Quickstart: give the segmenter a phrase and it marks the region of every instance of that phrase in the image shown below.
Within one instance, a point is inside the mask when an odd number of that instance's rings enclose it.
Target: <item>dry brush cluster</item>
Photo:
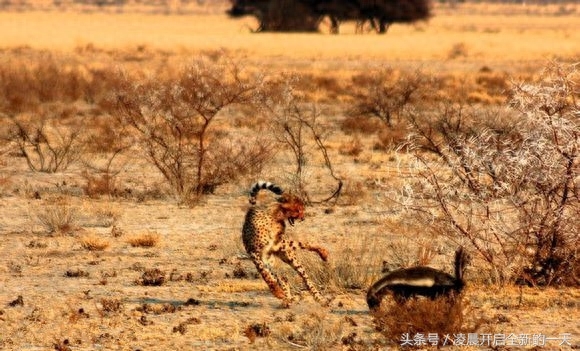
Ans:
[[[278,150],[287,150],[294,156],[289,159],[293,167],[286,172],[293,175],[293,186],[307,196],[304,173],[312,153],[320,154],[331,178],[338,184],[331,194],[336,196],[342,181],[333,173],[332,164],[326,148],[327,125],[322,124],[316,104],[311,104],[291,86],[298,80],[291,76],[274,77],[253,73],[227,58],[202,57],[178,71],[165,67],[149,77],[143,72],[106,67],[97,69],[88,67],[82,62],[41,52],[37,58],[25,63],[9,60],[0,71],[0,116],[3,122],[0,132],[3,155],[22,157],[31,171],[50,173],[79,170],[86,183],[83,189],[88,196],[137,196],[118,182],[117,176],[138,155],[160,173],[170,191],[180,202],[193,204],[202,196],[213,193],[219,187],[243,177],[250,177],[260,172]]]
[[[580,223],[577,215],[580,210],[578,181],[579,177],[578,155],[579,141],[578,68],[554,63],[547,66],[539,82],[514,84],[507,106],[490,110],[459,102],[408,106],[402,115],[410,131],[405,146],[415,160],[406,171],[412,174],[401,193],[390,192],[387,196],[401,204],[413,220],[426,224],[431,231],[460,243],[469,243],[488,268],[488,278],[499,282],[518,281],[533,285],[578,285],[580,269],[577,252]]]
[[[401,158],[400,175],[404,186],[395,189],[378,181],[373,185],[386,206],[396,208],[408,229],[428,228],[429,236],[464,246],[476,255],[481,280],[505,283],[518,282],[535,286],[580,284],[580,264],[578,253],[580,200],[578,155],[579,147],[579,74],[577,66],[550,63],[537,81],[509,85],[504,76],[481,70],[470,86],[461,86],[450,76],[387,69],[353,76],[346,82],[320,81],[344,118],[327,120],[322,105],[308,98],[309,85],[298,77],[258,75],[227,59],[200,59],[179,70],[163,69],[149,76],[142,72],[116,70],[111,67],[95,69],[76,62],[45,54],[36,64],[25,65],[15,61],[0,66],[1,157],[17,157],[33,172],[77,171],[86,181],[85,194],[91,196],[127,194],[116,179],[120,169],[136,159],[145,160],[152,170],[157,171],[178,202],[192,204],[226,184],[253,178],[275,157],[282,158],[292,188],[312,204],[348,195],[334,161],[339,155],[355,158],[365,150],[358,138],[377,135],[375,150],[392,153],[394,159]],[[403,332],[474,330],[477,326],[464,325],[465,306],[441,301],[416,302],[414,315],[393,305],[374,319],[388,340]],[[342,252],[325,271],[313,272],[313,278],[334,289],[363,289],[373,278],[367,267],[392,254],[379,257],[365,248],[377,244],[369,240]],[[68,203],[55,203],[37,216],[48,233],[68,233],[77,225],[78,213]],[[328,187],[324,196],[312,189],[309,166],[325,170]],[[159,236],[153,232],[126,238],[130,246],[149,248],[158,246]],[[167,278],[161,270],[146,270],[137,284],[148,286],[162,285]],[[106,250],[110,242],[88,234],[81,239],[81,246],[90,251]],[[337,131],[352,136],[351,144],[340,148],[329,148],[328,138]],[[320,341],[305,334],[288,341],[311,346]],[[255,326],[245,331],[254,337],[269,333]],[[360,258],[360,266],[344,265],[353,255]],[[103,301],[103,309],[114,311],[123,307]],[[428,263],[434,255],[426,250],[418,260]],[[248,274],[236,267],[234,278],[245,278]],[[399,330],[401,316],[411,329]],[[433,310],[445,317],[428,318]],[[445,319],[449,324],[428,324]],[[355,336],[343,342],[357,343]],[[185,324],[175,329],[182,334]]]
[[[354,74],[349,82],[321,83],[329,96],[336,96],[345,117],[337,129],[324,118],[321,105],[308,99],[309,85],[299,76],[271,76],[254,73],[226,57],[203,57],[178,70],[159,68],[155,74],[111,68],[90,68],[81,62],[42,52],[30,62],[7,61],[0,70],[0,111],[3,156],[20,156],[32,171],[53,173],[77,167],[86,181],[85,192],[91,196],[129,194],[120,190],[115,177],[130,159],[122,156],[136,153],[161,174],[170,190],[181,203],[193,203],[225,184],[256,175],[282,149],[291,186],[311,203],[340,197],[343,180],[335,173],[332,150],[328,149],[327,138],[336,129],[353,136],[377,133],[380,148],[414,156],[414,160],[405,171],[413,175],[401,191],[384,191],[384,195],[408,212],[412,222],[427,224],[435,234],[472,246],[489,269],[490,279],[498,281],[524,281],[531,285],[573,284],[578,282],[578,178],[578,67],[551,63],[539,81],[514,84],[509,95],[507,78],[486,68],[476,74],[471,85],[461,85],[451,76],[383,69],[371,74]],[[329,182],[336,184],[325,199],[311,199],[307,167],[326,168]],[[60,219],[47,213],[40,219],[50,232],[62,231],[74,223],[74,213],[55,210]],[[322,162],[313,166],[314,156]],[[491,99],[481,100],[482,93]]]

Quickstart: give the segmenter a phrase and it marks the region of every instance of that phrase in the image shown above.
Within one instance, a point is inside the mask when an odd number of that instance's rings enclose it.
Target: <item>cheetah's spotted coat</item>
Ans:
[[[328,251],[323,248],[298,241],[289,240],[285,234],[286,220],[292,226],[296,219],[304,220],[304,203],[300,198],[292,194],[284,192],[280,187],[268,182],[257,182],[252,187],[250,193],[250,202],[252,206],[247,212],[242,231],[243,242],[246,250],[261,275],[274,295],[283,301],[285,306],[289,306],[293,299],[289,288],[284,278],[273,273],[270,268],[274,255],[292,267],[300,276],[315,300],[323,304],[328,304],[328,300],[324,299],[311,281],[304,268],[297,259],[296,252],[300,248],[318,253],[322,260],[326,261],[328,257]],[[255,205],[257,193],[262,189],[267,189],[278,195],[277,203],[269,205]]]

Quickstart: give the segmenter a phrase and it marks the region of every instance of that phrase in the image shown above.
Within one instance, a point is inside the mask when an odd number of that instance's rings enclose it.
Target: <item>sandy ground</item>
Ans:
[[[374,328],[364,297],[364,290],[344,290],[322,285],[323,294],[335,297],[330,307],[322,308],[302,289],[299,281],[281,263],[276,269],[286,273],[301,301],[287,310],[269,292],[243,251],[239,234],[246,204],[245,188],[238,186],[229,187],[195,207],[180,207],[167,200],[149,200],[141,202],[67,196],[66,206],[75,211],[76,227],[71,234],[48,235],[37,219],[43,208],[53,204],[56,190],[39,176],[27,171],[19,171],[2,197],[0,227],[3,239],[0,243],[1,266],[0,315],[0,345],[7,350],[44,350],[68,343],[72,350],[138,350],[194,349],[237,350],[270,349],[332,349],[354,347],[361,349],[392,348]],[[572,346],[577,348],[580,329],[580,291],[576,289],[538,289],[473,285],[468,287],[466,297],[471,305],[470,316],[483,316],[490,321],[479,333],[542,335],[556,340],[547,340],[545,349],[572,349],[567,345],[559,345],[570,334]],[[334,267],[339,260],[350,259],[343,251],[349,245],[359,246],[363,237],[372,238],[377,248],[386,236],[376,215],[383,205],[364,203],[357,206],[339,206],[332,214],[325,214],[325,206],[308,207],[307,219],[289,230],[292,236],[322,244],[330,249],[331,258],[326,267]],[[140,284],[144,270],[156,268],[165,273],[166,281],[160,286],[144,286]],[[153,248],[131,247],[130,238],[154,232],[160,239]],[[270,335],[251,342],[244,332],[250,325],[263,323],[271,330]],[[51,184],[66,182],[68,191],[72,192],[81,183],[73,173],[50,175]],[[103,251],[91,251],[82,247],[83,239],[93,235],[109,244]],[[41,199],[31,199],[22,188],[41,189]],[[309,269],[325,268],[315,260],[307,260]],[[342,339],[353,333],[356,343],[343,345]],[[374,275],[379,276],[378,267],[370,267]]]

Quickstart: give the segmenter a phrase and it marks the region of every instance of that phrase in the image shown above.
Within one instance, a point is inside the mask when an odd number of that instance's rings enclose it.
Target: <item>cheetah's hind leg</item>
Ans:
[[[276,252],[276,256],[277,256],[283,261],[288,264],[299,274],[310,293],[311,293],[316,301],[325,306],[326,306],[330,303],[329,299],[324,298],[312,282],[309,277],[304,268],[296,258],[296,250],[291,249],[289,246],[288,249],[282,249]]]
[[[268,286],[273,295],[277,298],[282,300],[285,307],[289,307],[293,300],[287,283],[272,272],[268,265],[260,258],[256,255],[251,255],[252,260],[261,276]]]

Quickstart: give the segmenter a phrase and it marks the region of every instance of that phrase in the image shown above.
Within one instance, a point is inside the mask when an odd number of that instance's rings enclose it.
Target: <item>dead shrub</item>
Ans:
[[[137,282],[138,285],[149,286],[160,286],[164,284],[166,280],[165,273],[157,268],[152,269],[146,269],[143,273],[141,277]]]
[[[295,92],[293,87],[294,77],[283,77],[284,81],[269,85],[269,91],[263,95],[264,111],[272,116],[272,129],[275,137],[278,141],[281,148],[288,152],[283,154],[291,159],[290,163],[294,168],[290,174],[292,186],[292,190],[309,204],[316,202],[328,202],[339,197],[343,184],[341,178],[335,173],[327,146],[327,137],[331,132],[331,128],[323,122],[318,104],[304,104],[304,98]],[[323,164],[326,174],[337,187],[324,199],[315,201],[310,196],[306,179],[309,168],[320,165]],[[308,161],[318,159],[322,156],[322,161],[317,161],[319,165]]]
[[[574,275],[580,263],[577,249],[580,238],[578,234],[580,206],[578,191],[580,136],[578,120],[580,108],[577,100],[578,66],[553,63],[547,66],[538,83],[518,83],[513,90],[509,108],[493,114],[461,104],[450,104],[432,108],[435,116],[426,121],[421,113],[407,115],[414,135],[412,149],[416,159],[409,167],[405,192],[394,196],[399,203],[405,203],[410,221],[421,223],[437,234],[470,243],[480,257],[489,276],[488,281],[504,283],[515,282],[536,286],[578,284],[578,279]]]
[[[401,120],[401,116],[408,107],[420,100],[424,89],[429,86],[429,77],[418,71],[413,73],[401,72],[389,68],[385,68],[370,75],[365,75],[363,82],[357,84],[358,91],[355,91],[354,96],[356,100],[352,107],[347,111],[347,115],[352,117],[365,118],[373,117],[377,118],[384,123],[387,127],[391,127],[395,120]],[[363,76],[359,76],[357,79],[361,80]]]
[[[122,125],[118,119],[110,118],[91,129],[92,134],[88,137],[87,145],[90,145],[93,153],[86,155],[82,161],[86,169],[81,173],[87,182],[84,188],[85,194],[91,197],[97,197],[103,195],[111,196],[119,194],[118,186],[116,177],[123,169],[128,161],[123,157],[125,152],[131,147],[134,141],[131,137],[127,126]]]
[[[258,337],[267,337],[271,335],[271,331],[267,324],[265,322],[263,323],[255,323],[251,325],[250,325],[244,330],[244,334],[249,340],[252,345]]]
[[[145,81],[126,81],[116,94],[117,110],[124,124],[131,126],[138,136],[138,142],[148,160],[161,172],[180,202],[193,205],[201,196],[213,193],[216,188],[242,176],[259,172],[273,152],[270,141],[261,133],[253,132],[251,136],[242,137],[238,134],[218,127],[229,121],[221,118],[225,111],[235,105],[253,106],[259,94],[260,78],[247,79],[236,64],[224,61],[212,62],[199,60],[174,76],[160,77]]]
[[[86,152],[97,155],[102,154],[115,154],[119,152],[119,150],[124,150],[134,142],[133,137],[128,126],[121,123],[122,121],[109,115],[103,116],[94,116],[84,117],[91,126],[86,132],[87,141]]]
[[[68,107],[58,104],[53,104],[49,106],[43,106],[32,115],[24,114],[10,118],[10,122],[2,137],[16,145],[20,153],[25,159],[30,169],[34,171],[52,173],[65,170],[72,164],[79,160],[84,151],[83,127],[77,123],[66,122],[66,115],[75,112],[67,111]]]
[[[482,319],[468,317],[474,315],[468,304],[463,301],[463,295],[452,297],[440,297],[433,300],[425,298],[411,298],[403,304],[398,304],[387,295],[388,301],[383,301],[380,309],[373,313],[373,321],[377,330],[389,341],[403,346],[404,342],[408,342],[404,346],[411,346],[424,347],[429,345],[436,346],[451,345],[455,342],[453,338],[460,334],[474,333],[483,323]],[[413,337],[418,334],[423,335],[424,339],[418,341]]]
[[[103,298],[100,300],[101,310],[101,311],[107,314],[119,313],[123,310],[124,306],[123,302],[119,299],[107,298]]]
[[[5,113],[12,115],[27,111],[32,111],[41,103],[60,101],[65,102],[74,102],[83,96],[83,91],[87,84],[85,76],[79,67],[71,68],[71,62],[67,62],[63,59],[45,51],[43,51],[32,62],[25,60],[9,60],[0,67],[0,105]]]
[[[143,233],[145,234],[134,235],[128,238],[127,238],[126,242],[130,244],[133,247],[138,247],[149,248],[157,246],[160,241],[160,235],[157,233]]]

